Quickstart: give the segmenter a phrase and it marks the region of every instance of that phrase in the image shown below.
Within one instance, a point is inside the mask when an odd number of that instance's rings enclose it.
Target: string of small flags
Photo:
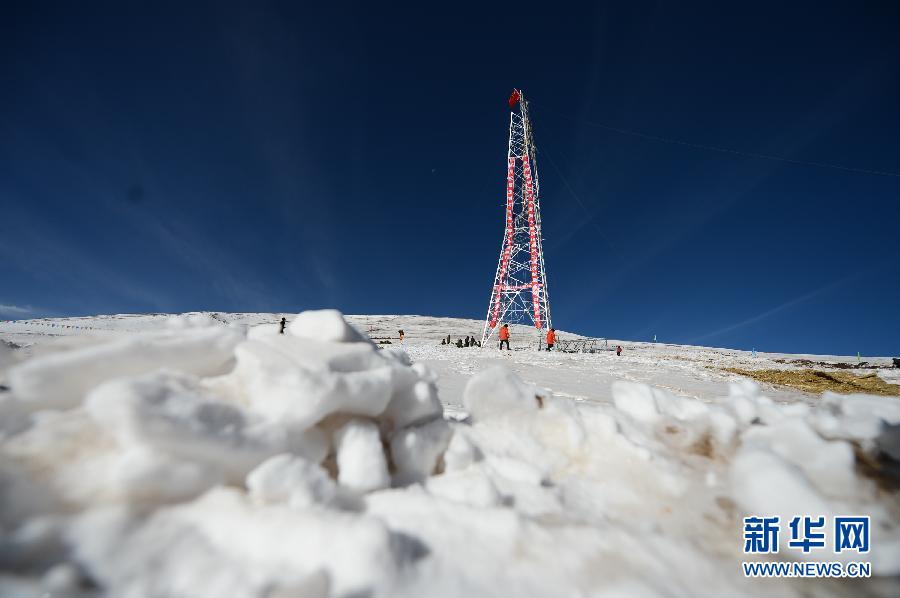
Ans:
[[[81,330],[86,330],[109,331],[105,328],[97,328],[89,326],[69,324],[64,324],[45,322],[28,321],[0,320],[0,322],[8,324],[26,324],[30,326],[40,326],[50,328],[64,329]]]

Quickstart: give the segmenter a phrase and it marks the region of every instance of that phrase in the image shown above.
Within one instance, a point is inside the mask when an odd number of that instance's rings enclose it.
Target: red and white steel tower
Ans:
[[[488,341],[501,324],[529,324],[539,331],[552,327],[542,243],[538,177],[534,141],[527,103],[521,90],[514,90],[509,98],[510,114],[507,172],[505,226],[501,250],[482,338],[482,342]]]

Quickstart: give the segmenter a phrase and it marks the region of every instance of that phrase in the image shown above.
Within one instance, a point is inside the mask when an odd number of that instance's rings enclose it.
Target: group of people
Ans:
[[[510,350],[509,333],[509,329],[508,324],[503,324],[500,329],[499,334],[499,349],[502,350],[505,342],[506,350]],[[455,344],[458,348],[469,347],[481,347],[482,343],[474,338],[467,335],[464,340],[458,338]],[[546,336],[546,351],[551,351],[556,341],[555,328],[550,328]],[[279,333],[283,335],[286,325],[286,319],[283,317],[279,323]],[[446,338],[441,340],[441,345],[454,345],[451,341],[451,335],[448,334]],[[405,335],[404,330],[398,330],[400,345],[403,346]],[[621,345],[617,345],[616,350],[617,356],[621,356],[622,350]],[[900,367],[900,360],[894,358],[894,367]]]
[[[505,344],[507,350],[511,350],[510,345],[510,337],[508,324],[503,324],[499,331],[499,349],[502,350]],[[546,336],[546,351],[551,351],[556,342],[555,328],[550,328]]]
[[[475,336],[466,336],[464,340],[458,338],[456,343],[451,342],[451,337],[449,334],[446,338],[441,340],[441,345],[454,345],[459,348],[468,347],[481,347],[481,342],[476,340]]]
[[[509,333],[509,329],[508,324],[503,324],[500,329],[499,334],[499,349],[502,350],[505,344],[507,350],[510,350]],[[556,337],[555,328],[550,328],[546,335],[546,351],[551,351],[556,343]],[[621,356],[623,349],[621,345],[617,345],[616,350],[617,356]]]
[[[442,338],[441,343],[442,346],[455,346],[459,348],[468,347],[481,347],[482,343],[473,336],[466,336],[464,339],[458,338],[454,344],[451,339],[451,335],[448,334],[446,338]],[[509,324],[503,324],[500,328],[498,336],[499,338],[499,349],[503,350],[505,344],[506,350],[511,351]],[[555,328],[550,328],[547,333],[545,338],[546,342],[546,351],[551,351],[556,343],[556,337]],[[398,330],[401,347],[403,345],[404,337],[404,330]],[[623,349],[621,345],[616,345],[616,352],[617,356],[621,356]],[[282,320],[282,332],[285,324]]]

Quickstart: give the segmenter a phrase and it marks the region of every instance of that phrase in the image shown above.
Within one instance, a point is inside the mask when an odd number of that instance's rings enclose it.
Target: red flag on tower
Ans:
[[[515,107],[518,102],[520,98],[520,94],[518,90],[514,89],[508,100],[508,103],[511,109]]]

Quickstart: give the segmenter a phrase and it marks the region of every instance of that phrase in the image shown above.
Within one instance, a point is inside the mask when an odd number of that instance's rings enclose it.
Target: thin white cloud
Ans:
[[[124,272],[112,269],[88,252],[62,239],[51,229],[40,230],[36,224],[19,229],[15,238],[0,237],[0,257],[18,269],[45,280],[63,281],[67,284],[85,287],[105,289],[108,293],[151,304],[161,311],[171,303],[168,296],[160,294],[156,288],[144,285],[130,272]],[[21,220],[25,222],[34,222],[28,213],[22,213]],[[32,314],[36,310],[30,307]]]
[[[754,316],[717,330],[694,338],[687,341],[689,343],[695,343],[711,339],[761,321],[771,316],[833,290],[846,284],[860,277],[869,271],[871,267],[863,271],[857,272],[832,282]]]
[[[18,316],[25,315],[33,313],[33,309],[29,307],[18,306],[14,305],[0,304],[0,315],[11,316]]]

